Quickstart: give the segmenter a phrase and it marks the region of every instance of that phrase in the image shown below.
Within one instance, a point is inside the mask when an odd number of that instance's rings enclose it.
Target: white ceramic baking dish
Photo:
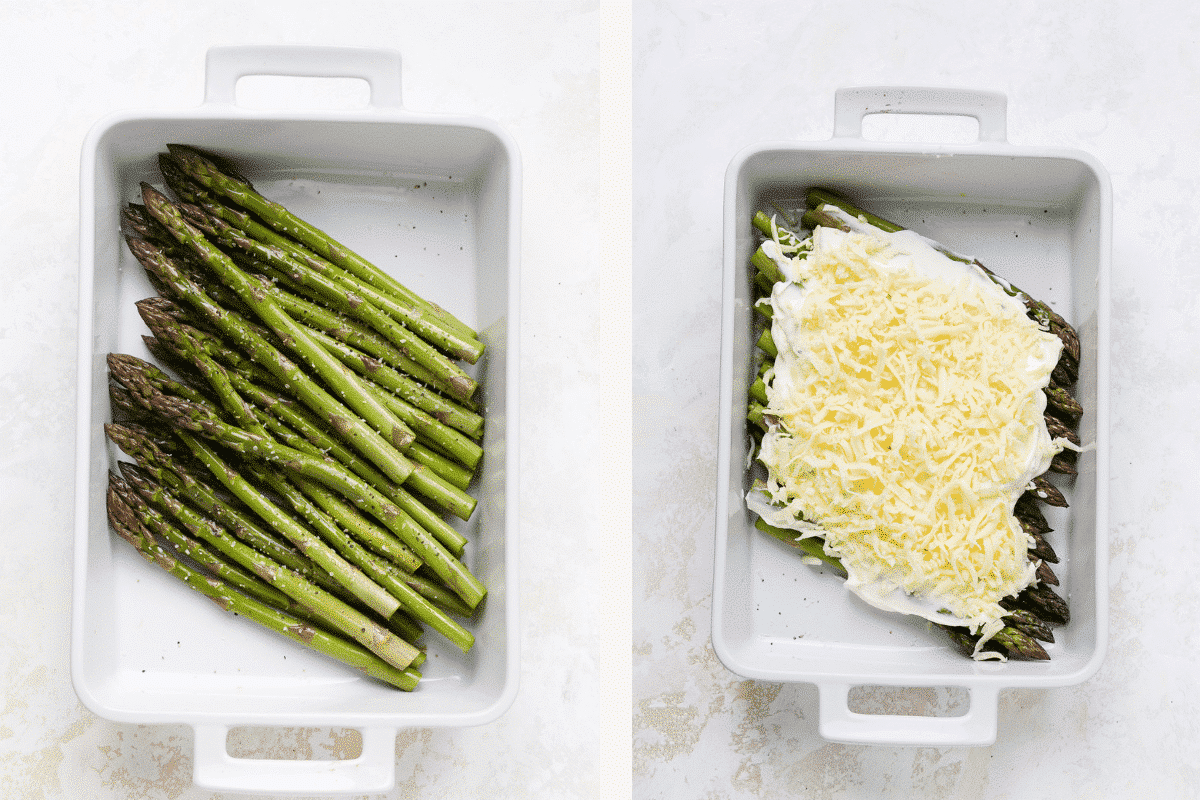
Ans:
[[[400,728],[478,725],[494,720],[510,706],[517,690],[519,649],[517,571],[520,161],[516,144],[498,125],[481,118],[410,112],[400,105],[400,57],[393,52],[339,48],[248,47],[209,50],[204,103],[182,113],[120,114],[99,122],[85,139],[81,162],[81,250],[77,486],[72,672],[75,689],[86,706],[99,716],[119,722],[191,724],[195,731],[195,782],[213,790],[295,794],[384,792],[394,784],[396,732]],[[109,418],[105,356],[112,351],[148,356],[140,339],[145,331],[132,303],[154,293],[120,236],[119,213],[145,179],[161,187],[155,159],[168,143],[188,143],[234,157],[261,193],[282,202],[476,328],[488,351],[475,368],[487,419],[484,458],[473,491],[480,500],[471,521],[458,524],[470,539],[467,564],[489,586],[489,596],[472,627],[477,643],[467,657],[428,634],[430,650],[417,691],[402,693],[223,612],[141,558],[108,531],[103,502],[107,475],[120,455],[104,437],[101,426]],[[368,81],[371,101],[360,110],[312,112],[251,110],[236,103],[237,80],[250,75],[353,78]],[[355,759],[319,761],[232,758],[227,751],[226,736],[234,726],[345,727],[361,731],[363,752]]]
[[[999,689],[1014,687],[1053,687],[1080,683],[1096,671],[1104,655],[1107,624],[1108,277],[1110,250],[1111,190],[1105,169],[1088,155],[1074,151],[1012,146],[1006,139],[1007,98],[994,93],[936,89],[865,87],[836,92],[834,137],[819,143],[773,142],[748,147],[733,159],[726,174],[724,208],[724,256],[720,427],[712,640],[721,661],[736,674],[759,680],[816,683],[819,693],[819,734],[831,740],[862,743],[929,745],[983,745],[996,739]],[[1047,537],[1062,558],[1056,569],[1073,613],[1070,624],[1056,630],[1050,662],[975,662],[962,656],[923,620],[878,611],[856,600],[835,575],[803,565],[794,551],[753,529],[754,516],[746,510],[748,436],[745,419],[747,388],[753,379],[752,296],[747,264],[756,243],[750,220],[754,211],[774,200],[786,204],[812,186],[821,186],[854,198],[859,205],[971,255],[1034,296],[1043,299],[1078,329],[1083,354],[1077,394],[1085,410],[1080,436],[1092,447],[1079,458],[1079,475],[1066,489],[1070,511],[1048,515],[1056,531]],[[958,716],[918,716],[857,713],[849,708],[850,689],[861,686],[958,687],[969,695],[969,711]],[[867,115],[892,113],[968,116],[978,120],[978,141],[952,145],[867,141],[861,132]]]

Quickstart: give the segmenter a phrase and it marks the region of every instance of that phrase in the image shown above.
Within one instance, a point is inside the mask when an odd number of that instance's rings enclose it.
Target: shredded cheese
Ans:
[[[1012,513],[1016,499],[1064,445],[1045,431],[1045,389],[1062,343],[1027,316],[1023,307],[976,269],[947,258],[913,235],[889,234],[860,222],[850,232],[822,227],[815,230],[810,249],[788,258],[779,247],[770,251],[789,279],[776,285],[772,298],[772,335],[780,353],[766,376],[769,417],[778,421],[764,437],[758,458],[768,467],[767,498],[778,514],[805,521],[802,530],[818,527],[828,553],[839,558],[849,574],[847,586],[873,605],[965,625],[990,637],[1004,612],[998,602],[1036,581],[1036,565],[1027,559],[1029,540]]]

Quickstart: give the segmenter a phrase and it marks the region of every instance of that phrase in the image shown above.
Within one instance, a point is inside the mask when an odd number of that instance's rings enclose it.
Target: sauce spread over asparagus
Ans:
[[[966,625],[985,641],[1006,627],[1004,601],[1037,582],[1039,562],[1029,559],[1030,538],[1013,511],[1018,500],[1067,443],[1050,435],[1045,419],[1047,387],[1064,346],[1061,340],[1027,315],[1027,307],[978,267],[952,260],[911,231],[887,231],[835,209],[825,211],[839,227],[817,227],[805,242],[776,238],[763,245],[781,275],[767,300],[776,357],[764,376],[769,425],[757,455],[768,470],[763,502],[753,506],[768,523],[824,538],[824,553],[837,559],[847,573],[847,587],[870,604],[951,625]]]

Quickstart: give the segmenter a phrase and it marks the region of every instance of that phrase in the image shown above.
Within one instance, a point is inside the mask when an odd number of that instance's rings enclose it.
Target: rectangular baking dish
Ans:
[[[195,730],[195,781],[213,790],[294,793],[384,792],[394,783],[395,739],[398,728],[479,725],[495,719],[513,703],[519,672],[517,554],[520,160],[514,141],[494,123],[480,118],[411,112],[400,105],[400,59],[394,52],[342,48],[246,47],[209,50],[204,104],[182,113],[120,114],[97,123],[85,140],[81,161],[81,244],[77,488],[71,676],[81,701],[100,717],[120,722],[191,724]],[[144,560],[108,530],[104,498],[108,472],[121,456],[101,432],[109,416],[105,355],[116,351],[149,357],[140,338],[146,331],[132,303],[154,292],[120,236],[119,213],[126,202],[138,202],[140,180],[162,187],[155,160],[168,143],[187,143],[234,158],[259,191],[324,229],[477,329],[488,350],[475,369],[486,417],[485,455],[472,490],[480,502],[469,523],[457,523],[470,539],[466,564],[489,586],[489,595],[472,625],[477,645],[465,656],[430,633],[423,681],[413,693],[400,692],[226,613]],[[362,78],[370,84],[371,101],[363,110],[329,113],[249,110],[235,103],[235,84],[244,75]],[[225,739],[231,726],[330,726],[360,729],[363,755],[340,761],[271,761],[230,758]]]
[[[1088,155],[1073,151],[1013,146],[1006,141],[1006,101],[1003,95],[960,90],[866,87],[838,91],[835,98],[835,136],[821,143],[773,142],[748,147],[733,159],[726,173],[724,208],[724,257],[718,479],[712,639],[716,653],[731,671],[755,680],[807,682],[818,686],[821,736],[843,742],[926,745],[984,745],[996,739],[998,690],[1013,687],[1054,687],[1079,683],[1094,673],[1102,661],[1107,635],[1108,335],[1111,192],[1106,170]],[[795,552],[757,531],[743,501],[748,488],[746,398],[753,375],[752,294],[748,264],[757,242],[750,221],[754,210],[797,198],[814,185],[849,196],[858,205],[922,233],[963,254],[970,255],[1055,309],[1078,329],[1082,351],[1078,397],[1085,410],[1079,434],[1088,450],[1079,457],[1079,476],[1064,486],[1070,509],[1046,509],[1055,531],[1047,537],[1062,559],[1055,568],[1072,611],[1071,623],[1056,630],[1048,662],[975,662],[962,656],[924,620],[877,611],[850,594],[837,576],[802,564]],[[961,687],[969,696],[969,711],[959,716],[933,717],[855,713],[847,705],[851,688],[858,686]],[[892,113],[974,116],[979,126],[979,141],[958,145],[881,142],[864,140],[861,127],[867,114]]]

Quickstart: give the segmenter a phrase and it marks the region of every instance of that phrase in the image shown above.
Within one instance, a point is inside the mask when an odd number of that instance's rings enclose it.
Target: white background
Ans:
[[[1200,179],[1200,14],[1186,3],[715,2],[647,2],[637,3],[634,22],[634,342],[634,788],[638,798],[1114,798],[1195,796],[1200,647],[1196,634],[1197,584],[1198,351],[1197,186]],[[817,692],[812,686],[747,682],[723,668],[710,644],[717,431],[722,199],[724,170],[740,148],[768,139],[823,141],[832,135],[833,94],[839,87],[877,84],[966,87],[1007,94],[1010,143],[1083,149],[1108,167],[1113,185],[1110,646],[1096,677],[1077,688],[1001,692],[997,742],[984,748],[863,747],[831,744],[817,737]],[[950,698],[939,694],[914,703],[945,708]]]
[[[518,699],[499,721],[479,728],[401,730],[396,746],[396,797],[595,797],[614,783],[606,765],[624,762],[621,780],[628,787],[628,612],[629,475],[628,416],[601,410],[629,406],[628,189],[629,163],[629,8],[596,2],[230,2],[57,2],[0,4],[4,77],[0,85],[0,231],[6,255],[0,262],[0,587],[4,634],[0,639],[0,793],[11,798],[213,798],[191,784],[192,732],[187,726],[115,724],[96,717],[80,704],[69,681],[80,152],[90,126],[114,112],[188,109],[202,101],[205,50],[216,44],[317,44],[388,48],[402,55],[404,105],[412,110],[477,115],[495,120],[515,138],[523,159],[522,329],[521,532],[522,667]],[[304,757],[343,756],[355,736],[339,729],[238,732],[234,744],[244,756]],[[304,108],[366,99],[322,86],[281,86],[278,100]],[[615,727],[601,692],[625,692]],[[273,99],[250,86],[246,102]],[[597,600],[616,597],[617,614]]]

